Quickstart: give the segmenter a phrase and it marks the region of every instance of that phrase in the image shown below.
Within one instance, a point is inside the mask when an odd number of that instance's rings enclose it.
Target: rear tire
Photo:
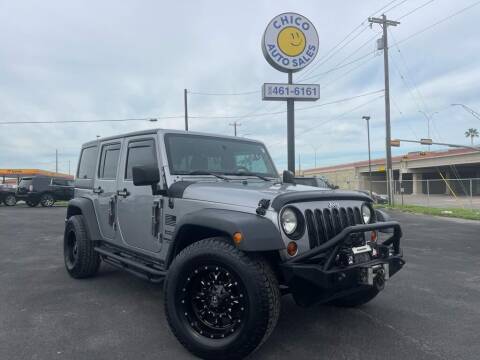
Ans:
[[[47,194],[43,194],[40,199],[40,203],[42,207],[51,207],[54,205],[55,201],[55,199],[52,194],[46,193]]]
[[[35,207],[40,203],[37,201],[27,200],[26,203],[29,207]]]
[[[11,194],[13,195],[7,195],[4,199],[3,201],[6,206],[15,206],[16,204],[16,199],[15,195]]]
[[[262,257],[242,252],[222,238],[210,238],[194,243],[183,250],[174,260],[170,268],[164,285],[165,293],[165,309],[170,328],[179,341],[192,353],[204,359],[241,359],[251,353],[265,341],[276,326],[280,310],[280,293],[277,280],[268,263]]]
[[[368,288],[355,293],[338,299],[332,300],[329,304],[341,307],[355,307],[360,306],[367,303],[373,299],[379,294],[379,290],[373,287]]]
[[[74,278],[78,279],[91,277],[97,274],[101,261],[99,255],[94,249],[94,242],[89,239],[87,233],[85,223],[82,215],[76,215],[69,218],[66,224],[64,235],[64,259],[67,272]]]

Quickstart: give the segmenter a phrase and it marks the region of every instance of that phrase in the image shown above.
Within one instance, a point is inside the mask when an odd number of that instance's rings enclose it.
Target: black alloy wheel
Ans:
[[[64,254],[65,256],[65,264],[68,270],[72,270],[77,263],[78,259],[78,245],[74,229],[72,227],[65,236]]]
[[[234,335],[236,331],[240,329],[245,320],[248,309],[245,294],[246,290],[240,279],[224,266],[220,266],[209,264],[201,264],[191,269],[178,296],[179,302],[179,315],[185,322],[189,324],[192,331],[199,335],[213,339],[219,339],[228,337]]]

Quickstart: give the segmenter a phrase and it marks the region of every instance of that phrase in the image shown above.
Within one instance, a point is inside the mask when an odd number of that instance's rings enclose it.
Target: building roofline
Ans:
[[[409,161],[418,161],[428,159],[432,159],[472,154],[477,153],[475,150],[467,148],[459,148],[457,149],[453,149],[440,151],[424,152],[411,152],[403,155],[393,156],[391,161],[394,163],[398,163],[405,159]],[[320,167],[302,170],[302,173],[321,172],[349,169],[368,166],[368,159],[360,161],[329,166],[324,167]],[[377,158],[371,160],[371,165],[380,165],[386,163],[386,158]]]

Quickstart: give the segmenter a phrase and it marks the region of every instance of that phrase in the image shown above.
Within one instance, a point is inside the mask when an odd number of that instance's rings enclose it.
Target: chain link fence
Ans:
[[[480,210],[480,178],[466,178],[458,179],[446,178],[444,179],[401,180],[396,180],[392,181],[392,187],[394,194],[394,200],[396,205],[415,205],[442,208],[462,208]],[[382,195],[387,194],[387,182],[383,181],[353,180],[348,182],[340,187],[349,190],[355,190],[370,191],[370,187],[375,194]],[[377,198],[381,201],[381,198]]]

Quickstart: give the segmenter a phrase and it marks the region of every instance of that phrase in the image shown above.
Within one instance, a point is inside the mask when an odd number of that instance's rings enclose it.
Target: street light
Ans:
[[[370,128],[369,124],[370,116],[363,116],[362,119],[366,120],[367,124],[367,128],[368,146],[368,156],[369,176],[369,184],[370,196],[372,196],[372,182],[371,163],[371,154],[370,135]]]

